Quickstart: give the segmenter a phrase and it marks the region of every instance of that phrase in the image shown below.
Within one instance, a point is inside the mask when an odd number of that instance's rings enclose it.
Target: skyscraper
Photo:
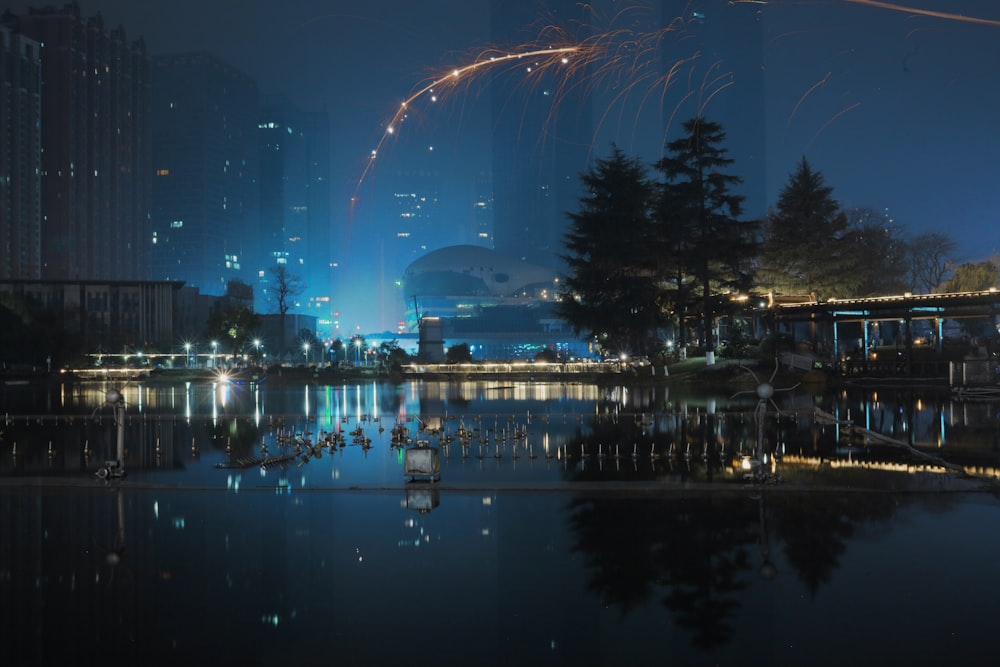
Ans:
[[[152,78],[153,120],[153,278],[158,279],[182,280],[208,294],[222,295],[229,280],[238,279],[251,285],[262,262],[259,240],[258,128],[258,96],[256,80],[208,53],[188,53],[154,57]]]
[[[303,292],[298,297],[300,305],[324,327],[332,326],[331,252],[332,248],[330,172],[330,121],[328,112],[303,111],[282,95],[262,95],[258,129],[260,156],[260,212],[263,265],[258,268],[256,287],[258,312],[268,312],[268,286],[271,276],[267,266],[286,265],[289,273],[302,279]]]
[[[40,123],[41,158],[40,163],[41,206],[40,243],[40,277],[47,279],[140,279],[148,276],[150,142],[149,109],[149,63],[142,39],[129,43],[122,28],[106,31],[101,17],[82,18],[76,2],[60,8],[31,9],[25,17],[6,13],[0,21],[10,32],[22,34],[38,44],[41,68]],[[19,138],[22,147],[30,150],[30,139]],[[17,132],[33,131],[22,125]],[[23,269],[31,273],[30,260]]]
[[[40,125],[41,103],[41,66],[38,42],[0,26],[0,110],[0,278],[38,279],[41,274],[41,136]]]

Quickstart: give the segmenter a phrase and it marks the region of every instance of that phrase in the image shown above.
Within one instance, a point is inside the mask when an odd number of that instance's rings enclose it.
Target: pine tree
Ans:
[[[673,282],[680,299],[689,291],[701,316],[706,351],[714,354],[713,323],[725,294],[748,289],[752,279],[752,263],[756,250],[756,223],[740,220],[744,197],[731,191],[743,181],[740,177],[722,172],[733,163],[722,146],[726,136],[720,124],[696,117],[683,124],[685,136],[667,144],[668,155],[656,163],[664,177],[658,214],[663,239],[669,242],[676,272]]]
[[[656,294],[656,285],[649,275],[645,253],[648,248],[650,209],[654,191],[645,167],[637,160],[626,157],[620,149],[613,147],[612,155],[606,159],[599,159],[589,171],[580,176],[586,194],[580,198],[580,211],[568,214],[571,226],[564,238],[566,252],[562,257],[568,269],[560,291],[559,314],[579,334],[595,338],[606,352],[644,354],[651,352],[651,339],[663,320]]]
[[[848,219],[832,195],[834,189],[825,185],[822,173],[813,170],[804,156],[781,193],[776,208],[768,217],[758,269],[759,285],[782,294],[813,294],[820,298],[852,296],[861,286],[864,277],[854,270],[857,265],[852,249],[854,245]]]

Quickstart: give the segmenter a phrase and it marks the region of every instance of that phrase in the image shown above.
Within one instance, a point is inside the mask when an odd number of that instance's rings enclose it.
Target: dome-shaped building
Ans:
[[[436,317],[441,319],[444,338],[447,344],[468,343],[477,359],[515,359],[532,358],[541,347],[549,347],[573,355],[579,355],[581,344],[573,339],[572,333],[553,312],[559,279],[554,271],[481,246],[457,245],[433,251],[410,264],[404,271],[402,283],[407,323],[411,330],[416,330],[421,317]]]

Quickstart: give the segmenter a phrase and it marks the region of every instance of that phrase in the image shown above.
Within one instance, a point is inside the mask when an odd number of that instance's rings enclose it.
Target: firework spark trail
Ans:
[[[688,19],[693,13],[689,9],[656,28],[645,20],[658,20],[655,12],[641,13],[653,7],[634,4],[615,12],[604,26],[578,21],[566,27],[550,24],[541,26],[533,41],[508,50],[490,49],[482,52],[469,63],[419,83],[384,126],[376,145],[364,163],[351,203],[352,210],[357,203],[362,186],[388,142],[398,136],[401,127],[416,108],[414,103],[425,98],[433,103],[483,77],[519,71],[524,75],[515,88],[532,86],[548,80],[552,87],[544,92],[552,100],[539,141],[543,143],[554,129],[561,104],[568,99],[600,99],[607,102],[593,128],[593,140],[600,135],[616,113],[619,127],[631,123],[629,133],[634,141],[639,128],[641,112],[651,100],[658,100],[657,116],[668,115],[664,135],[664,144],[675,119],[684,105],[693,100],[696,104],[696,115],[701,115],[714,98],[735,83],[732,72],[721,72],[721,61],[709,64],[698,82],[702,52],[685,53],[686,42],[693,37]],[[673,109],[669,108],[673,90],[687,78],[687,91],[682,88]],[[598,14],[592,6],[585,6],[594,15]],[[581,40],[571,33],[588,35]]]
[[[832,73],[828,71],[826,75],[819,81],[809,88],[799,99],[795,105],[790,115],[786,124],[786,131],[790,126],[799,108],[807,97],[818,88],[822,87],[825,85]]]
[[[732,72],[720,73],[710,80],[709,77],[714,70],[718,70],[721,66],[721,61],[715,61],[706,72],[699,90],[700,99],[696,116],[701,118],[704,114],[704,111],[709,102],[720,92],[733,85],[735,81]]]
[[[706,73],[699,88],[693,80],[701,58],[700,52],[677,58],[665,73],[661,70],[663,49],[678,48],[691,36],[688,21],[690,7],[658,29],[643,30],[636,27],[653,14],[650,5],[630,4],[601,21],[606,27],[579,21],[565,28],[552,24],[542,26],[535,41],[507,51],[496,49],[485,51],[471,62],[421,84],[403,101],[387,124],[365,163],[351,202],[356,203],[362,185],[388,141],[396,136],[414,103],[427,96],[432,102],[487,73],[498,73],[524,65],[524,85],[530,86],[558,68],[546,130],[550,130],[556,119],[560,102],[575,94],[587,98],[595,94],[610,95],[610,101],[593,129],[596,138],[618,109],[617,123],[625,123],[628,104],[637,100],[641,109],[652,99],[659,98],[659,115],[664,116],[673,89],[682,81],[685,68],[688,75],[688,86],[670,112],[664,134],[665,138],[681,107],[693,99],[697,102],[697,115],[702,115],[708,103],[725,89],[735,84],[731,73],[711,77]],[[935,10],[927,10],[880,0],[841,0],[847,4],[967,23],[1000,27],[1000,21]],[[730,5],[790,5],[798,3],[786,0],[729,0]],[[828,74],[801,96],[788,119],[789,125],[804,101],[828,80]],[[639,124],[638,113],[632,119],[633,140]],[[570,30],[590,35],[583,39],[573,39]],[[597,18],[597,10],[588,4],[583,6]],[[629,27],[617,27],[625,22]]]
[[[816,140],[828,126],[847,113],[860,106],[861,106],[861,102],[855,102],[855,103],[843,109],[826,121],[817,131],[813,137],[805,147],[804,151],[806,154]]]
[[[975,17],[949,12],[923,9],[906,5],[876,0],[841,0],[845,3],[865,6],[913,15],[918,15],[952,21],[991,26],[1000,28],[1000,20]],[[746,4],[769,5],[794,4],[789,2],[781,2],[781,0],[729,0],[729,4]]]
[[[430,93],[433,101],[437,101],[439,95],[436,90],[443,94],[450,88],[458,86],[464,77],[481,69],[495,68],[528,58],[542,57],[549,58],[580,52],[580,47],[568,46],[517,53],[512,53],[489,57],[457,68],[419,88],[403,101],[394,115],[388,123],[382,136],[371,153],[358,182],[358,189],[365,179],[380,151],[389,139],[395,135],[399,127],[405,122],[410,104]],[[559,60],[564,64],[569,64],[563,59]],[[358,198],[356,190],[354,199]]]
[[[903,5],[875,0],[843,0],[848,3],[867,6],[894,11],[948,20],[989,26],[1000,27],[1000,20],[996,20],[966,16],[961,14],[922,9]]]

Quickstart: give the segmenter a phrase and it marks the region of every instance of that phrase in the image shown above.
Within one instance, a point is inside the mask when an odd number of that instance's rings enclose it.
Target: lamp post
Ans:
[[[191,343],[186,341],[183,345],[186,355],[186,364],[185,362],[186,367],[191,367]]]
[[[361,339],[359,338],[355,340],[356,354],[356,366],[360,365],[360,350],[362,343]]]
[[[216,356],[217,354],[218,342],[213,340],[211,341],[212,355],[212,365],[214,369],[217,365]]]
[[[308,358],[310,348],[310,344],[307,342],[303,342],[303,352],[305,360],[305,364],[308,365],[309,361],[309,356]]]
[[[253,343],[256,355],[257,366],[261,366],[261,343],[260,339],[254,339]]]

